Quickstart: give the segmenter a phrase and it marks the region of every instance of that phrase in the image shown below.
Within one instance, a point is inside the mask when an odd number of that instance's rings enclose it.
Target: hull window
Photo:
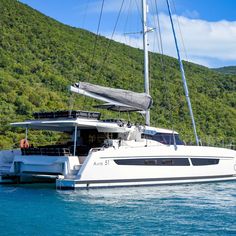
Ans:
[[[191,160],[192,164],[196,166],[211,165],[215,165],[219,164],[219,159],[211,159],[195,158],[191,158]]]
[[[148,158],[150,159],[128,159],[114,160],[115,163],[119,165],[138,165],[155,166],[190,166],[189,160],[186,158],[159,158],[153,159]]]

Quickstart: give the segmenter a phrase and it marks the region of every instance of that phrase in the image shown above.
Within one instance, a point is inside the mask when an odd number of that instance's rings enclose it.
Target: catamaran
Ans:
[[[140,112],[145,114],[145,125],[139,125],[119,119],[102,120],[100,112],[79,111],[75,110],[52,112],[46,112],[34,113],[34,119],[10,124],[15,127],[21,127],[26,129],[25,139],[21,141],[21,149],[0,151],[0,183],[19,183],[43,181],[55,181],[57,189],[64,189],[133,186],[193,183],[236,180],[236,151],[223,148],[201,146],[197,133],[186,81],[177,43],[168,0],[167,2],[179,60],[186,97],[192,121],[196,144],[190,146],[181,141],[177,132],[173,130],[151,127],[149,110],[152,104],[152,99],[149,93],[147,34],[149,30],[146,23],[147,5],[146,0],[142,0],[144,64],[145,93],[138,93],[120,89],[110,88],[83,82],[76,83],[70,87],[70,91],[106,102],[98,107],[114,111]],[[39,146],[35,147],[30,146],[27,137],[30,129],[63,132],[70,135],[71,140],[64,144]]]

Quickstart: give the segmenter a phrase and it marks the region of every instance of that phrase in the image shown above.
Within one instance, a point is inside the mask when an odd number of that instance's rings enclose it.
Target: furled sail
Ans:
[[[147,111],[150,107],[152,104],[152,97],[145,93],[137,93],[132,91],[107,87],[100,86],[88,83],[83,82],[79,82],[70,87],[70,90],[77,93],[97,99],[106,102],[106,104],[97,107],[101,107],[113,110],[126,111]]]

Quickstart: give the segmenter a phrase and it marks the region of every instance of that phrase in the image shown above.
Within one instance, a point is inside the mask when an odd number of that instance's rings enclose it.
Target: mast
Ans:
[[[149,95],[150,94],[149,87],[149,69],[148,52],[148,44],[147,35],[148,31],[147,22],[147,10],[148,12],[147,2],[146,0],[142,0],[142,17],[143,35],[143,41],[144,59],[144,77],[145,93]],[[146,125],[150,126],[150,112],[148,109],[145,114],[145,121]]]
[[[169,0],[166,0],[168,8],[169,15],[171,23],[171,25],[174,37],[175,44],[177,52],[178,59],[180,67],[184,89],[187,102],[190,114],[193,127],[194,135],[196,140],[196,144],[199,145],[199,139],[197,133],[196,126],[193,113],[190,99],[189,94],[187,83],[185,75],[185,73],[182,61],[179,50],[177,39],[173,22],[171,9],[170,7]]]

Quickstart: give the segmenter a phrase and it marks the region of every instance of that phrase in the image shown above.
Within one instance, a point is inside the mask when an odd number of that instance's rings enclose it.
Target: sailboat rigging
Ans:
[[[190,100],[188,88],[187,83],[185,76],[185,73],[182,61],[179,50],[178,42],[176,36],[175,30],[173,22],[171,9],[170,6],[169,0],[166,0],[171,24],[172,29],[175,43],[178,59],[180,67],[181,74],[184,87],[185,94],[189,110],[192,122],[194,134],[197,146],[198,144],[199,146],[199,138],[198,138],[196,126],[194,117],[192,109],[191,101]]]

